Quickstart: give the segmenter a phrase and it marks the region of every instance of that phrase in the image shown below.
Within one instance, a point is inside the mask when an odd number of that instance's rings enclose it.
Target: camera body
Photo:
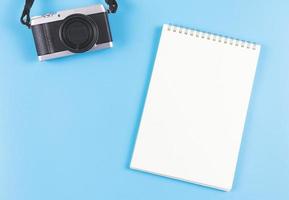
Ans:
[[[107,48],[111,48],[113,46],[111,33],[108,18],[108,13],[102,4],[92,5],[94,6],[61,11],[55,13],[51,13],[41,16],[33,17],[31,20],[31,27],[39,60],[42,61],[62,57],[79,53]]]

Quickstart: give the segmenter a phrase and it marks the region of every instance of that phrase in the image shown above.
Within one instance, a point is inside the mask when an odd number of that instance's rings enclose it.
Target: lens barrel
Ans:
[[[74,53],[82,53],[87,51],[91,49],[96,43],[98,39],[99,35],[99,30],[97,26],[93,20],[88,16],[81,14],[74,14],[65,18],[59,29],[59,36],[62,43],[66,46],[68,50]]]

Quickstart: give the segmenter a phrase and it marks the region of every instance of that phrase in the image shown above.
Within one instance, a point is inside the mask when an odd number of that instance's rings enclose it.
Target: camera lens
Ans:
[[[68,48],[69,51],[76,53],[81,53],[89,50],[94,46],[98,39],[99,33],[98,27],[90,17],[82,14],[73,14],[64,19],[63,23],[60,27],[59,32],[60,39],[64,45]]]

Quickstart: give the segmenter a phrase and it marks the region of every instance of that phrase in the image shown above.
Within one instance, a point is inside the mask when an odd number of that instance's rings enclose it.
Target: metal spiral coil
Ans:
[[[167,31],[171,31],[175,33],[184,34],[192,37],[209,40],[215,42],[217,42],[227,44],[233,46],[250,49],[255,50],[256,50],[257,45],[258,44],[247,41],[237,39],[221,35],[213,34],[214,33],[205,32],[178,26],[170,25],[167,26]]]

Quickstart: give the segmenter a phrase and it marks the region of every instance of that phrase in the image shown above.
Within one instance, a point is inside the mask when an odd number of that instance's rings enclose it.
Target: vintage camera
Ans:
[[[56,13],[52,13],[37,17],[33,17],[31,20],[31,26],[39,60],[41,61],[64,56],[71,55],[75,53],[82,53],[88,51],[96,50],[105,48],[109,48],[113,46],[111,33],[108,20],[107,12],[102,5],[93,5],[93,6],[62,11]]]
[[[31,28],[32,30],[37,52],[39,60],[41,61],[85,52],[107,48],[111,48],[113,46],[111,33],[108,18],[108,14],[111,10],[106,10],[103,5],[99,4],[93,6],[61,11],[55,13],[51,13],[41,16],[32,17],[30,21],[30,9],[24,13],[25,7],[22,15],[21,22]],[[114,8],[110,4],[110,8]],[[116,12],[116,9],[112,11]]]

